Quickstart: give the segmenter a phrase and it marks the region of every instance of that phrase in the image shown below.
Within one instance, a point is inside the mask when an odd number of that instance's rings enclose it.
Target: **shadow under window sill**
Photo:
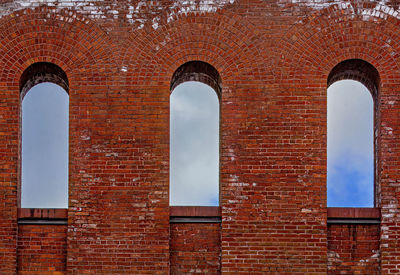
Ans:
[[[35,224],[42,225],[47,224],[60,225],[64,225],[68,224],[68,209],[52,208],[18,208],[18,224]]]
[[[327,223],[330,224],[380,224],[381,216],[380,208],[363,208],[331,207],[327,207]]]
[[[218,206],[170,206],[170,223],[221,223],[221,208]]]

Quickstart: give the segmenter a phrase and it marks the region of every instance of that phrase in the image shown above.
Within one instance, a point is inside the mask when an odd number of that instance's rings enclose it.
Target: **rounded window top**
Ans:
[[[47,82],[51,82],[60,86],[68,93],[69,91],[69,84],[67,76],[65,72],[58,66],[52,63],[46,62],[38,62],[31,65],[25,70],[21,76],[20,81],[20,91],[22,99],[30,89],[34,86],[40,83]]]
[[[222,82],[220,76],[218,72],[214,67],[207,63],[200,61],[189,61],[178,68],[172,76],[170,88],[172,92],[178,85],[188,81],[198,81],[210,86],[215,90],[220,99],[222,89],[221,82]]]
[[[328,77],[327,85],[328,87],[335,82],[341,80],[354,80],[358,81],[368,88],[374,99],[377,94],[379,89],[380,83],[380,77],[378,72],[374,66],[367,62],[363,60],[359,59],[348,59],[337,64],[331,71]]]

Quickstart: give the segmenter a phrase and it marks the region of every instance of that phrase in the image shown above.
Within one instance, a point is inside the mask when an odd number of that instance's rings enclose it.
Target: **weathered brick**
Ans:
[[[49,274],[66,274],[67,244],[66,240],[67,230],[67,225],[19,225],[18,230],[18,244],[17,249],[18,258],[17,262],[19,274],[42,274],[46,272]]]
[[[188,274],[192,273],[209,274],[220,274],[221,269],[220,262],[221,251],[220,240],[220,223],[183,223],[181,224],[171,224],[170,231],[170,270],[172,274]]]

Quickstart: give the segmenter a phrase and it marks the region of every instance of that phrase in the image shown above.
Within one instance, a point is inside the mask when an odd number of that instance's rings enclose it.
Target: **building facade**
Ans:
[[[0,199],[0,274],[270,274],[400,274],[400,268],[400,187],[400,146],[396,145],[400,138],[400,7],[397,1],[220,0],[152,1],[15,0],[0,2]],[[200,81],[216,89],[220,102],[219,207],[179,207],[169,205],[169,107],[171,88],[188,80]],[[334,81],[352,78],[363,83],[374,96],[375,148],[375,208],[327,208],[327,89]],[[41,82],[54,82],[69,93],[69,209],[21,209],[21,100],[28,89]]]

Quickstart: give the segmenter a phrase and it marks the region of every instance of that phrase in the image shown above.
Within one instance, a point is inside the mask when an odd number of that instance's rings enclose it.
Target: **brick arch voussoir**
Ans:
[[[388,29],[398,29],[394,24],[394,20],[380,21],[377,28],[376,22],[366,22],[357,17],[340,13],[340,10],[331,7],[326,10],[320,11],[321,14],[312,16],[313,20],[304,20],[305,23],[291,29],[282,41],[283,46],[279,52],[279,57],[289,56],[293,56],[298,62],[281,58],[278,68],[283,68],[279,72],[282,76],[287,75],[296,75],[299,71],[304,76],[295,80],[306,83],[311,78],[318,78],[321,84],[325,86],[327,77],[330,71],[335,65],[344,60],[355,58],[362,59],[372,64],[380,72],[382,81],[391,78],[399,72],[399,65],[394,53],[399,52],[400,48],[397,46],[400,41],[400,37],[386,31]],[[390,45],[387,45],[387,40],[390,36],[394,42]],[[390,28],[385,24],[391,24]]]
[[[110,46],[112,44],[109,37],[91,21],[70,11],[57,10],[53,8],[44,6],[33,9],[27,9],[18,11],[9,16],[2,17],[0,20],[0,39],[2,43],[0,47],[0,77],[6,78],[9,85],[13,86],[17,85],[20,76],[25,69],[30,65],[36,62],[50,62],[55,64],[62,68],[69,76],[73,77],[83,73],[97,75],[101,72],[113,70],[105,70],[103,65],[98,64],[108,64],[108,66],[116,67],[113,63],[113,51]]]
[[[254,28],[236,15],[231,15],[227,10],[212,16],[203,15],[183,16],[164,26],[158,31],[154,31],[138,39],[137,35],[128,41],[127,50],[123,54],[126,67],[132,66],[142,71],[125,80],[127,84],[140,82],[137,76],[150,72],[154,72],[148,79],[149,83],[168,83],[176,69],[185,62],[197,60],[209,63],[217,69],[223,79],[233,82],[242,76],[247,75],[261,82],[263,68],[265,64],[262,59],[260,47],[254,47],[257,35],[253,33]],[[261,68],[258,72],[249,69],[255,67]]]
[[[304,55],[299,55],[297,64],[290,63],[287,67],[286,74],[292,76],[298,83],[302,83],[305,85],[311,81],[309,80],[317,80],[323,88],[326,85],[327,77],[331,70],[339,63],[345,60],[352,59],[361,59],[373,65],[377,69],[380,74],[381,81],[386,81],[398,73],[399,64],[394,60],[389,52],[379,52],[381,48],[380,45],[373,43],[368,43],[366,47],[362,47],[357,44],[357,42],[364,44],[364,41],[355,41],[354,45],[341,48],[341,47],[333,42],[330,44],[340,49],[334,52],[326,51],[322,51],[317,55],[312,55],[308,56]],[[284,55],[290,53],[286,52]]]

